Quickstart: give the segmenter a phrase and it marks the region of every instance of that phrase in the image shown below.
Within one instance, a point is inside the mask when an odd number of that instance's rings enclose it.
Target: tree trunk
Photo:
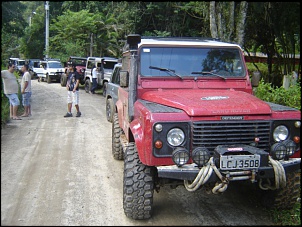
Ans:
[[[243,0],[240,4],[240,7],[238,21],[236,31],[236,42],[241,46],[245,45],[244,44],[244,38],[245,32],[244,32],[246,16],[248,7],[248,3],[244,1]]]
[[[215,15],[216,15],[215,10],[215,1],[211,1],[210,4],[210,25],[211,37],[214,38],[218,38],[217,28],[216,24],[216,20]]]
[[[90,42],[91,40],[90,45],[90,56],[93,56],[93,33],[91,33],[90,36]]]
[[[232,0],[229,4],[229,17],[228,26],[229,32],[226,33],[225,38],[226,36],[226,41],[230,42],[232,39],[232,38],[234,31],[234,18],[235,6],[235,2],[233,1]]]

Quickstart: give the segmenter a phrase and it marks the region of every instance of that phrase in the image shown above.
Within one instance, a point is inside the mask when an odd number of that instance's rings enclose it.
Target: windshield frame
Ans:
[[[241,79],[246,77],[246,72],[245,61],[241,49],[236,46],[169,46],[141,45],[138,51],[139,59],[139,72],[142,78],[174,77],[178,75],[183,78],[217,78],[219,77],[227,79]],[[221,69],[217,67],[220,63],[224,65],[225,68]],[[166,70],[159,70],[155,68],[161,68]],[[167,73],[172,71],[176,74],[171,73]]]

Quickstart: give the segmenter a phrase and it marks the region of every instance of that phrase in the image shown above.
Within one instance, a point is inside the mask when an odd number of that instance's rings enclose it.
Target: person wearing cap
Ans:
[[[69,72],[66,85],[66,88],[68,92],[67,101],[67,106],[68,112],[63,116],[66,117],[71,117],[73,116],[71,110],[73,109],[72,108],[73,103],[75,107],[77,112],[76,115],[76,117],[80,117],[82,115],[81,114],[79,106],[79,90],[80,76],[78,72],[76,71],[76,67],[73,65],[69,65]]]

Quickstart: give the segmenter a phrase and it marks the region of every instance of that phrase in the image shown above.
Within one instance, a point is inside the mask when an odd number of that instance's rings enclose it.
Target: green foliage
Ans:
[[[274,103],[291,107],[301,110],[301,87],[300,83],[296,83],[295,85],[292,85],[286,90],[283,86],[274,88],[273,87],[271,83],[264,83],[264,79],[260,79],[259,86],[256,88],[255,95],[262,100]]]
[[[278,210],[274,210],[270,211],[270,213],[272,217],[274,222],[279,225],[284,226],[301,226],[301,219],[300,215],[301,215],[300,211],[301,207],[301,203],[299,202],[297,202],[292,210],[284,210],[282,211]]]
[[[80,53],[73,54],[73,53],[68,52],[73,49],[77,50],[81,50],[82,53],[89,48],[90,34],[95,28],[93,19],[93,15],[86,10],[83,10],[79,12],[74,12],[67,10],[61,15],[54,19],[50,29],[54,34],[50,39],[50,50],[49,55],[54,58],[56,58],[58,53],[67,53],[70,55],[80,56]],[[86,53],[81,56],[87,56]]]
[[[1,126],[5,124],[9,119],[10,112],[10,108],[8,99],[4,93],[3,94],[3,89],[1,89]]]

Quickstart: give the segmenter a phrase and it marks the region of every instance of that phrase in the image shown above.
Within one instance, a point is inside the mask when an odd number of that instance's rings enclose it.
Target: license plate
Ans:
[[[256,155],[232,155],[220,156],[220,169],[225,170],[242,169],[246,170],[247,169],[255,169],[260,167],[260,155],[254,154]]]

